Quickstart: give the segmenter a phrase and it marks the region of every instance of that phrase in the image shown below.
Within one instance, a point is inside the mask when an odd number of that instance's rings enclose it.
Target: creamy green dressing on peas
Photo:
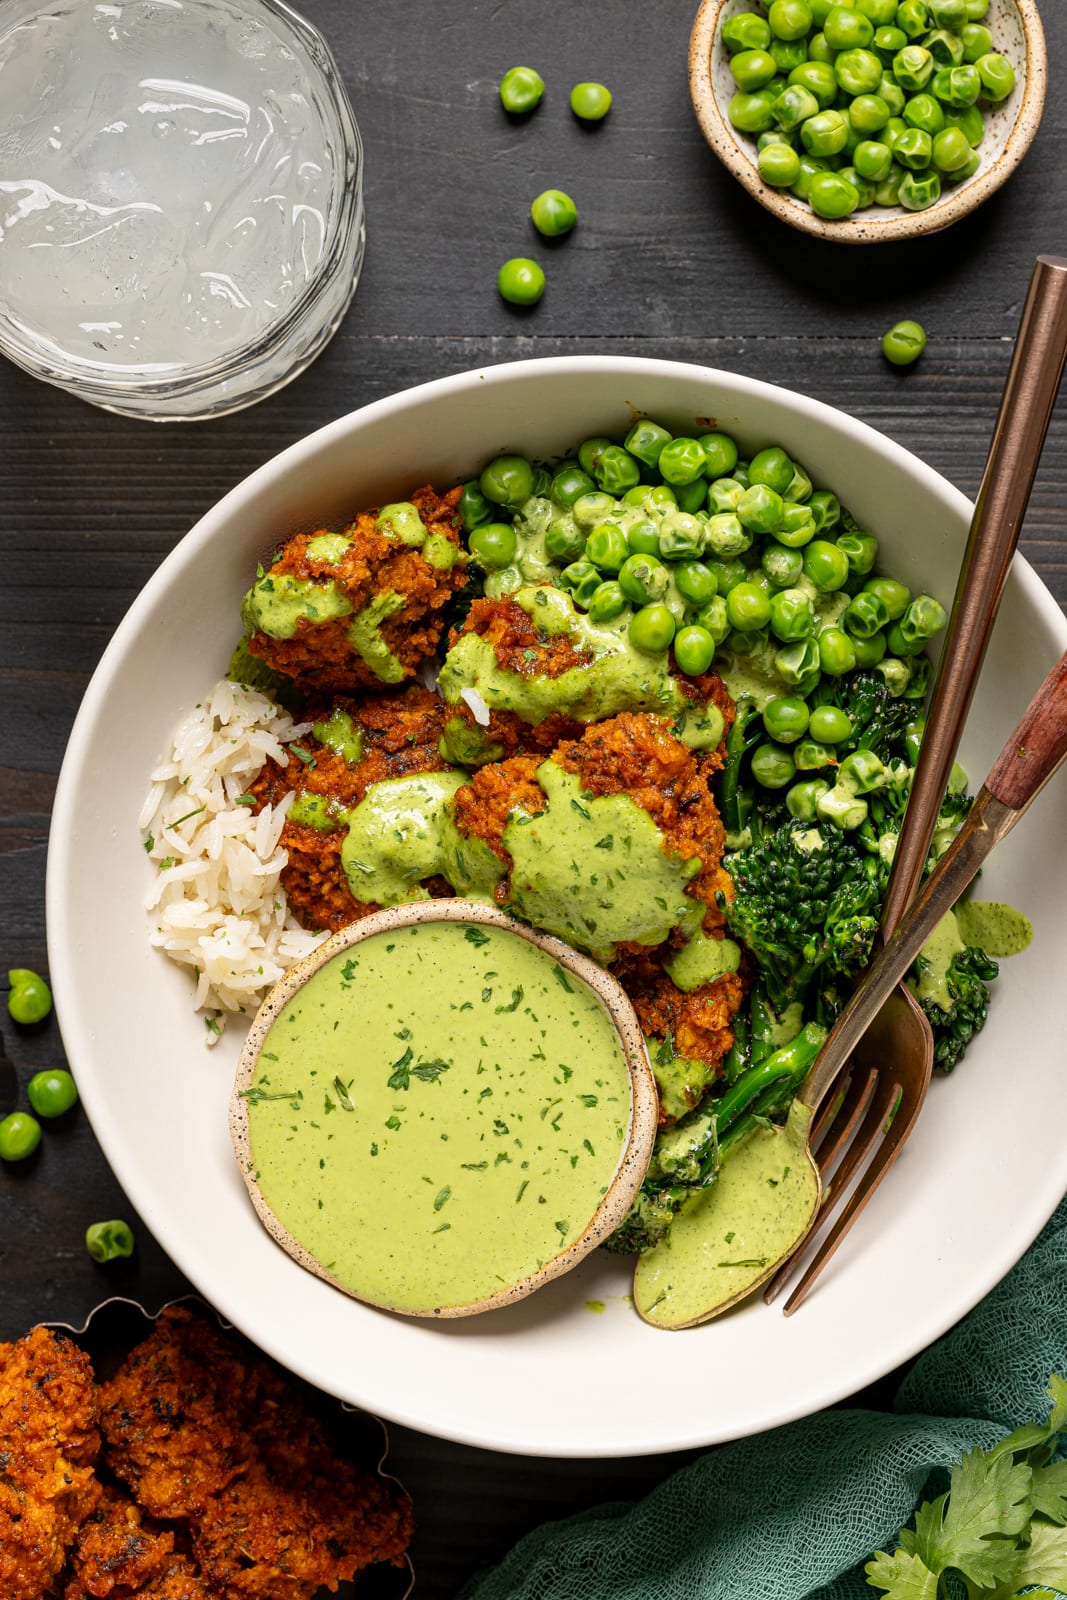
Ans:
[[[606,1012],[584,982],[510,930],[445,921],[377,934],[326,962],[277,1015],[265,1036],[246,1099],[252,1181],[280,1224],[344,1290],[373,1303],[421,1315],[482,1300],[539,1270],[581,1238],[619,1167],[630,1128],[631,1088],[625,1057]]]
[[[591,661],[550,677],[501,669],[491,644],[476,633],[465,633],[448,653],[437,684],[446,703],[459,704],[463,689],[475,689],[491,710],[510,710],[535,727],[555,711],[584,722],[598,721],[623,711],[648,712],[673,718],[672,732],[692,749],[707,750],[717,748],[725,727],[717,706],[696,704],[684,696],[678,679],[670,671],[667,651],[651,655],[635,649],[628,639],[629,612],[608,623],[596,624],[576,609],[566,592],[552,587],[522,586],[509,597],[526,611],[545,638],[565,634],[577,648],[589,652]]]

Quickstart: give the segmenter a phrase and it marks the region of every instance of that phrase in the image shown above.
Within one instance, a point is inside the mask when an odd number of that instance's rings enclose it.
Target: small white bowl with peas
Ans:
[[[804,232],[840,242],[869,243],[937,232],[976,208],[1008,179],[1027,151],[1041,121],[1047,77],[1046,44],[1035,0],[711,0],[702,0],[691,33],[689,61],[690,92],[698,120],[709,145],[743,186],[773,215]]]

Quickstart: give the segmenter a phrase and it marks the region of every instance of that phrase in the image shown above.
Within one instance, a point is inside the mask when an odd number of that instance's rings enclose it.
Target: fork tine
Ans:
[[[850,1071],[846,1092],[839,1100],[831,1100],[817,1116],[810,1141],[824,1180],[867,1109],[877,1081],[877,1069],[872,1066],[865,1076],[857,1066]]]
[[[813,1235],[826,1219],[847,1188],[852,1173],[871,1147],[885,1118],[884,1104],[872,1104],[879,1081],[878,1069],[872,1066],[865,1072],[854,1064],[848,1091],[827,1134],[816,1152],[816,1161],[825,1180],[834,1162],[863,1119],[859,1133],[855,1135],[838,1172],[834,1174],[832,1183],[824,1181],[822,1202],[811,1232],[800,1241],[795,1251],[782,1264],[766,1286],[763,1296],[764,1303],[771,1304],[790,1281]]]
[[[783,1307],[784,1315],[791,1315],[803,1302],[840,1244],[880,1184],[903,1147],[920,1113],[925,1097],[925,1083],[910,1105],[897,1104],[871,1161],[856,1187],[806,1267],[799,1281]],[[903,1086],[893,1084],[894,1095],[904,1095]],[[844,1191],[843,1185],[836,1190],[839,1198]]]

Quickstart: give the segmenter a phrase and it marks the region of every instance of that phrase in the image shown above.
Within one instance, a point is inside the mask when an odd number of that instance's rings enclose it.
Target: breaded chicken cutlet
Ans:
[[[362,512],[340,533],[323,530],[290,537],[244,597],[242,615],[249,650],[305,693],[316,697],[399,683],[414,676],[420,664],[433,655],[442,635],[446,603],[466,583],[465,554],[461,546],[457,513],[458,487],[439,497],[429,486],[413,491],[410,501]]]
[[[100,1493],[94,1470],[99,1448],[96,1401],[90,1359],[71,1341],[42,1327],[13,1344],[0,1345],[0,1593],[4,1600],[38,1600],[50,1592],[77,1531],[94,1508]]]

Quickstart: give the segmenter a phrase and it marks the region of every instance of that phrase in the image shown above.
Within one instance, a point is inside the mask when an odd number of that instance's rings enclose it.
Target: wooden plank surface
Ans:
[[[49,813],[65,742],[85,686],[116,624],[159,561],[217,498],[279,449],[345,411],[428,378],[510,359],[597,352],[697,361],[795,388],[862,418],[915,452],[969,494],[979,481],[1032,261],[1037,252],[1067,253],[1067,95],[1055,70],[1042,129],[1019,173],[978,213],[941,236],[869,249],[824,245],[776,224],[728,176],[702,141],[685,88],[690,0],[636,7],[621,0],[543,0],[537,7],[506,0],[308,0],[305,10],[329,37],[354,104],[366,147],[367,260],[356,301],[333,343],[307,375],[258,407],[206,425],[160,427],[106,415],[0,362],[0,966],[46,967],[43,891]],[[107,1273],[91,1264],[81,1243],[88,1222],[131,1211],[80,1113],[52,1131],[34,1163],[0,1169],[0,1339],[48,1317],[77,1321],[110,1292],[128,1293],[155,1307],[185,1286],[142,1221],[135,1260]],[[540,1462],[497,1456],[393,1429],[393,1465],[417,1495],[419,1596],[442,1597],[541,1518],[645,1491],[683,1458],[620,1462]],[[1067,419],[1060,405],[1032,499],[1021,546],[1060,603],[1067,606]],[[550,278],[543,304],[527,314],[502,305],[493,286],[500,261],[539,253]],[[522,60],[538,67],[549,86],[544,106],[523,125],[501,114],[495,88],[504,69]],[[572,238],[546,247],[527,221],[530,198],[549,185],[574,194],[582,219]],[[63,1060],[57,1025],[16,1031],[4,1017],[2,1042],[22,1084],[35,1069]],[[892,370],[879,355],[880,332],[901,316],[919,317],[929,331],[928,351],[914,370]],[[586,129],[566,111],[568,87],[580,77],[607,81],[617,98],[605,124]],[[1054,69],[1067,58],[1067,12],[1047,3],[1042,10]],[[120,974],[115,974],[114,1049],[124,1050]]]

